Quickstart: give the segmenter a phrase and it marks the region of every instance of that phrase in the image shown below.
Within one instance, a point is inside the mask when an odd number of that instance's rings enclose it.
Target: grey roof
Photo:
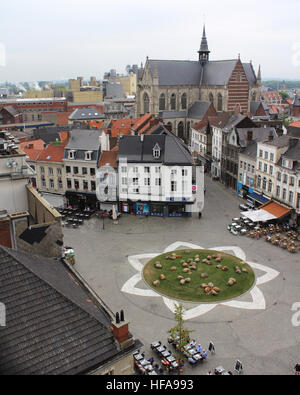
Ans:
[[[271,141],[265,141],[264,143],[268,145],[275,146],[279,148],[282,148],[289,145],[289,142],[291,138],[292,137],[287,135],[283,135]]]
[[[250,159],[251,159],[255,161],[257,157],[257,141],[253,141],[249,143],[248,143],[247,147],[243,149],[240,153],[240,155],[246,156]]]
[[[292,137],[296,137],[300,138],[300,127],[290,126],[288,126],[287,129],[287,134]]]
[[[79,120],[87,120],[100,119],[104,119],[105,117],[105,115],[101,113],[100,112],[98,109],[92,108],[78,108],[69,116],[69,120],[74,120],[72,121]]]
[[[234,127],[238,126],[241,122],[247,118],[247,116],[240,114],[235,114],[231,116],[229,120],[225,126],[226,127],[224,128],[229,130],[233,128]]]
[[[208,110],[211,105],[211,102],[209,102],[195,101],[188,110],[187,118],[201,119],[204,117]]]
[[[180,85],[185,86],[199,86],[201,81],[202,67],[203,69],[202,85],[212,86],[211,85],[223,86],[227,84],[237,63],[238,60],[208,61],[204,66],[198,61],[170,60],[148,60],[151,69],[152,75],[155,75],[157,69],[159,85],[164,86],[176,86]],[[256,77],[252,65],[244,62],[243,66],[248,80],[251,85],[256,84]]]
[[[300,162],[300,139],[290,139],[289,144],[289,148],[283,155],[283,157],[285,157],[294,161]]]
[[[98,130],[90,129],[73,129],[70,133],[70,138],[68,143],[66,147],[67,150],[76,150],[97,151],[99,147],[99,138],[103,132],[104,131]]]
[[[296,107],[300,107],[300,95],[296,95],[293,102],[293,106]]]
[[[271,135],[273,139],[276,139],[278,136],[276,131],[275,128],[269,127],[263,128],[265,127],[261,128],[237,128],[236,130],[238,135],[239,145],[242,147],[247,147],[249,143],[247,140],[247,135],[248,131],[252,131],[252,140],[259,141],[263,141],[265,140]]]
[[[167,165],[182,165],[188,166],[192,165],[192,159],[190,154],[186,148],[177,137],[169,134],[163,134],[159,135],[155,134],[150,135],[134,136],[121,136],[119,146],[119,151],[118,160],[121,158],[126,158],[128,163],[161,163]],[[153,158],[153,149],[156,145],[157,143],[161,150],[161,154],[160,158]]]
[[[261,104],[261,102],[250,102],[250,113],[253,117],[255,115],[257,111]]]
[[[163,119],[180,118],[185,118],[187,115],[187,111],[185,110],[181,111],[165,111],[159,112],[159,118]]]
[[[83,373],[100,366],[119,353],[117,345],[110,329],[111,319],[106,311],[81,284],[77,281],[69,270],[59,261],[37,257],[0,247],[0,301],[5,304],[7,315],[6,326],[0,328],[0,375],[58,375],[65,374],[70,375]]]
[[[4,108],[3,106],[4,110],[5,110],[11,115],[14,117],[20,114],[20,112],[19,112],[12,106],[5,106]]]

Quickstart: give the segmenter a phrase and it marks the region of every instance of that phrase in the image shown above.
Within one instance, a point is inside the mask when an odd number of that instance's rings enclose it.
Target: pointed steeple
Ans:
[[[257,77],[257,82],[260,86],[262,81],[261,78],[261,65],[259,65],[259,67]]]
[[[208,46],[208,44],[206,35],[205,24],[203,27],[203,33],[200,48],[198,52],[199,56],[199,61],[203,63],[204,64],[209,60],[209,56],[210,52]]]

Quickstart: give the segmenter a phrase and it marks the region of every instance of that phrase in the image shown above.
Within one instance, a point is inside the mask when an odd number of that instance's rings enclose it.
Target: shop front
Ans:
[[[73,208],[77,208],[81,210],[87,210],[85,209],[95,210],[99,208],[99,202],[95,194],[91,193],[83,193],[71,192],[67,191],[65,196],[67,202],[67,206],[71,206]]]

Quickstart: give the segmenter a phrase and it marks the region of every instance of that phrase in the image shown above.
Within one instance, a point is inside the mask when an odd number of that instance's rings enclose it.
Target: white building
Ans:
[[[195,201],[192,189],[192,176],[193,162],[188,148],[176,137],[168,134],[159,135],[151,134],[153,135],[129,136],[122,136],[120,140],[118,160],[119,190],[120,211],[134,213],[140,215],[167,216],[178,216],[189,215],[191,211],[191,206]]]

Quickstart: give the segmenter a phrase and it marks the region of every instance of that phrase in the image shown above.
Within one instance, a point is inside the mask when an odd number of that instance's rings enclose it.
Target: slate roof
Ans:
[[[208,110],[211,105],[211,102],[209,102],[195,101],[189,109],[188,112],[187,116],[188,118],[201,119],[204,117]]]
[[[287,129],[287,134],[292,137],[296,137],[300,138],[300,127],[294,126],[288,126]]]
[[[255,115],[258,109],[261,104],[261,102],[250,102],[250,113],[253,117]]]
[[[204,66],[198,61],[172,60],[148,60],[152,74],[158,73],[159,85],[164,86],[200,86],[202,71],[203,66],[203,71],[202,85],[212,85],[223,86],[227,84],[230,78],[238,60],[208,61]],[[252,65],[244,62],[243,66],[248,80],[251,85],[256,84],[256,77]]]
[[[119,151],[118,160],[121,158],[126,158],[128,163],[161,163],[167,165],[171,165],[192,166],[192,158],[185,145],[181,143],[177,137],[169,134],[149,134],[151,135],[133,136],[121,136],[119,146]],[[157,143],[161,150],[161,154],[160,158],[153,158],[153,149]]]
[[[240,153],[240,155],[247,156],[249,158],[254,160],[255,161],[257,157],[257,141],[253,141],[249,143],[248,143],[247,147],[243,149]]]
[[[14,117],[15,117],[20,114],[22,114],[16,110],[14,106],[6,106],[4,107],[3,107],[8,113]]]
[[[265,127],[261,128],[236,128],[237,132],[239,141],[239,145],[242,147],[246,147],[249,143],[247,140],[247,135],[248,131],[252,131],[252,140],[259,141],[263,141],[267,139],[271,134],[274,140],[278,137],[276,130],[274,130],[276,129],[271,127],[263,128]]]
[[[78,108],[69,116],[69,120],[74,120],[72,121],[79,120],[87,120],[100,119],[104,119],[105,117],[106,116],[97,109],[93,108]]]
[[[75,159],[80,160],[84,160],[86,151],[92,151],[92,161],[99,159],[97,157],[100,146],[99,138],[104,131],[99,130],[77,129],[73,129],[70,136],[69,141],[65,148],[65,152],[64,157],[66,160],[68,157],[68,151],[75,149],[76,153]]]
[[[187,110],[182,110],[184,111],[165,111],[159,112],[159,118],[164,119],[182,118],[185,118],[187,115]]]
[[[6,327],[0,327],[0,375],[66,375],[81,374],[101,365],[119,353],[118,348],[110,328],[111,320],[109,314],[104,309],[73,276],[69,270],[59,261],[37,257],[0,247],[0,301],[6,305]]]

